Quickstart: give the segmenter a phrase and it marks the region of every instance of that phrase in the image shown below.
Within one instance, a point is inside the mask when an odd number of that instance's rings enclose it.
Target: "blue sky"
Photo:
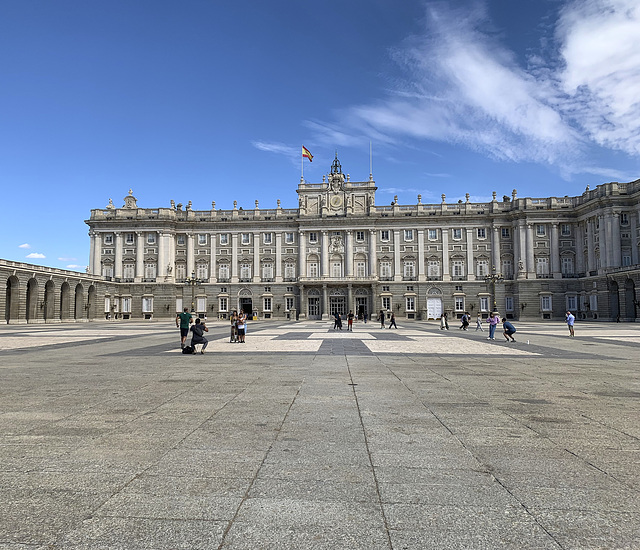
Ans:
[[[469,193],[476,202],[490,199],[493,190],[501,197],[517,187],[519,197],[571,196],[607,181],[631,181],[640,177],[640,6],[636,0],[326,0],[319,2],[272,0],[170,0],[0,0],[0,187],[2,194],[0,258],[83,271],[89,256],[86,220],[92,208],[104,208],[111,197],[118,208],[131,187],[140,207],[152,208],[191,200],[195,209],[232,208],[234,199],[247,210],[259,199],[260,208],[296,207],[302,143],[315,155],[312,163],[305,161],[304,178],[317,183],[329,172],[336,149],[344,171],[355,181],[368,180],[370,141],[378,204],[388,204],[396,194],[402,204],[439,202],[443,192],[452,203]]]

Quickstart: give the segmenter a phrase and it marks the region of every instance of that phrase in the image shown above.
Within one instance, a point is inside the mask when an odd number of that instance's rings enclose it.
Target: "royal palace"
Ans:
[[[446,311],[451,320],[465,312],[487,316],[493,309],[512,319],[561,320],[569,309],[581,320],[636,321],[638,304],[636,288],[640,281],[640,181],[603,184],[576,197],[519,198],[516,191],[485,203],[449,202],[443,193],[440,204],[423,204],[420,194],[415,204],[376,205],[376,185],[371,174],[367,181],[351,181],[336,157],[322,183],[298,183],[298,209],[262,208],[242,209],[234,200],[233,209],[194,210],[190,203],[154,208],[140,208],[131,190],[119,209],[110,201],[106,208],[92,210],[89,220],[90,255],[87,275],[2,260],[0,270],[8,284],[4,306],[7,322],[51,322],[99,319],[154,319],[172,317],[185,306],[210,319],[226,318],[233,309],[242,309],[258,319],[324,319],[335,313],[376,316],[380,310],[406,320],[438,319]]]

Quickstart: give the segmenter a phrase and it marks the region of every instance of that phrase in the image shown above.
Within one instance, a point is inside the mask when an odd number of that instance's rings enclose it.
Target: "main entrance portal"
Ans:
[[[336,313],[342,315],[340,316],[345,316],[347,312],[346,309],[346,297],[342,296],[330,296],[330,315],[334,316]]]
[[[308,297],[308,319],[321,319],[320,306],[320,297]]]

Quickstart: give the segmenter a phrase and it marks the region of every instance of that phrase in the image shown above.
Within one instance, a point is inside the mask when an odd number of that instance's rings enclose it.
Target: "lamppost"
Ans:
[[[191,287],[191,313],[195,313],[195,287],[203,282],[202,280],[197,278],[195,272],[192,272],[192,276],[185,279],[185,283]]]
[[[496,272],[496,268],[497,267],[493,266],[491,275],[484,276],[485,283],[491,285],[491,293],[493,301],[493,312],[497,311],[496,295],[495,288],[496,283],[500,283],[504,282],[504,278],[502,274]]]

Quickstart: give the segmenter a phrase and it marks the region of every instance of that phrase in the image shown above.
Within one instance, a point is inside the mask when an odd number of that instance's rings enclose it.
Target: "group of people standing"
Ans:
[[[489,325],[489,333],[488,340],[495,340],[495,333],[497,325],[502,321],[503,329],[503,334],[507,341],[515,341],[513,335],[516,331],[514,325],[505,318],[500,319],[500,318],[497,312],[491,312],[486,321]],[[471,320],[470,313],[466,312],[460,318],[461,324],[458,330],[468,330]],[[440,321],[440,330],[449,330],[448,315],[446,312],[442,314]],[[482,323],[482,316],[479,312],[476,318],[476,331],[484,331]]]
[[[234,309],[230,317],[231,327],[230,343],[245,343],[246,328],[247,320],[247,315],[242,311],[239,313]]]
[[[190,351],[191,353],[195,353],[195,347],[198,343],[202,345],[200,353],[204,354],[209,341],[204,336],[204,332],[208,332],[208,328],[201,318],[196,318],[194,324],[193,317],[186,306],[183,311],[176,316],[176,327],[180,329],[181,337],[181,349],[184,351],[187,346],[186,341],[189,332],[192,332]]]

